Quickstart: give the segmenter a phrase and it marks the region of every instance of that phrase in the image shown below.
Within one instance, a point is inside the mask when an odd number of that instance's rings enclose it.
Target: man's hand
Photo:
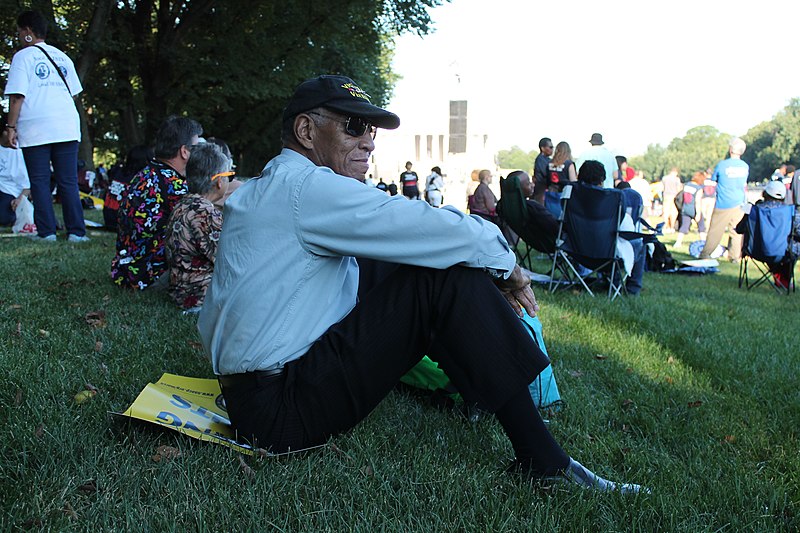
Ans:
[[[533,292],[530,285],[531,282],[529,276],[522,271],[516,264],[514,270],[508,279],[497,279],[495,283],[516,313],[521,317],[522,315],[522,308],[524,308],[531,317],[535,316],[539,309]]]

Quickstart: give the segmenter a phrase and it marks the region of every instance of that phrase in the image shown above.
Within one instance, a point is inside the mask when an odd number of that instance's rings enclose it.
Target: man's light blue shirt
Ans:
[[[749,167],[747,163],[737,158],[729,158],[718,163],[712,175],[711,179],[717,182],[715,209],[729,209],[743,206],[746,202],[746,184],[749,173]]]
[[[379,190],[315,164],[293,150],[285,149],[266,166],[261,176],[244,183],[225,203],[224,223],[212,278],[198,322],[199,333],[217,375],[271,369],[301,357],[328,328],[346,316],[357,303],[358,269],[356,257],[441,269],[456,265],[491,270],[508,278],[515,265],[515,256],[495,225],[452,208],[433,208],[425,202],[410,201],[400,195],[391,197]]]

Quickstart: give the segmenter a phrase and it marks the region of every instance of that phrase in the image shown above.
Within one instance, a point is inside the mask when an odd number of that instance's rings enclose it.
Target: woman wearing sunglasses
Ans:
[[[178,305],[185,309],[199,310],[202,305],[207,287],[211,279],[223,218],[222,212],[216,204],[225,197],[229,182],[235,173],[231,169],[231,161],[215,143],[203,143],[193,148],[185,170],[189,193],[180,200],[174,209],[167,224],[165,249],[169,273],[169,294]]]

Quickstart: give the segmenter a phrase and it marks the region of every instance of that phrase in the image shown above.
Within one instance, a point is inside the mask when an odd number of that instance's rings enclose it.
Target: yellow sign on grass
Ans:
[[[234,431],[231,426],[219,385],[216,379],[209,379],[186,377],[166,373],[155,383],[149,383],[132,404],[122,415],[157,424],[179,432],[193,438],[225,445],[241,453],[252,455],[256,452],[251,446],[236,442]]]

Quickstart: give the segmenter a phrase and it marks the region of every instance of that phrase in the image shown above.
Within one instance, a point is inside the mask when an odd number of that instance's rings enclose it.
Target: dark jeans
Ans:
[[[328,437],[350,429],[367,416],[409,370],[426,354],[438,363],[467,402],[493,412],[504,407],[513,395],[520,393],[528,402],[531,416],[539,417],[527,391],[527,386],[549,362],[488,276],[479,270],[460,267],[439,270],[407,266],[394,266],[371,277],[375,287],[363,286],[358,304],[344,319],[330,328],[302,358],[286,364],[284,374],[253,381],[246,386],[222,387],[230,418],[240,437],[251,438],[259,446],[278,452],[301,449],[324,443]],[[550,440],[544,447],[553,448],[563,464],[563,452]]]
[[[634,295],[638,295],[642,289],[643,281],[643,276],[645,268],[646,253],[646,249],[642,238],[630,240],[633,249],[634,257],[634,264],[631,272],[626,281],[626,289],[629,294]]]
[[[0,226],[12,226],[16,221],[16,216],[15,212],[11,207],[11,203],[15,198],[15,197],[0,191]]]
[[[56,222],[50,186],[51,173],[50,169],[51,161],[61,201],[64,224],[68,234],[82,236],[86,234],[82,207],[79,195],[77,180],[78,141],[70,141],[22,148],[31,186],[31,195],[34,207],[34,221],[40,238],[56,234]]]

